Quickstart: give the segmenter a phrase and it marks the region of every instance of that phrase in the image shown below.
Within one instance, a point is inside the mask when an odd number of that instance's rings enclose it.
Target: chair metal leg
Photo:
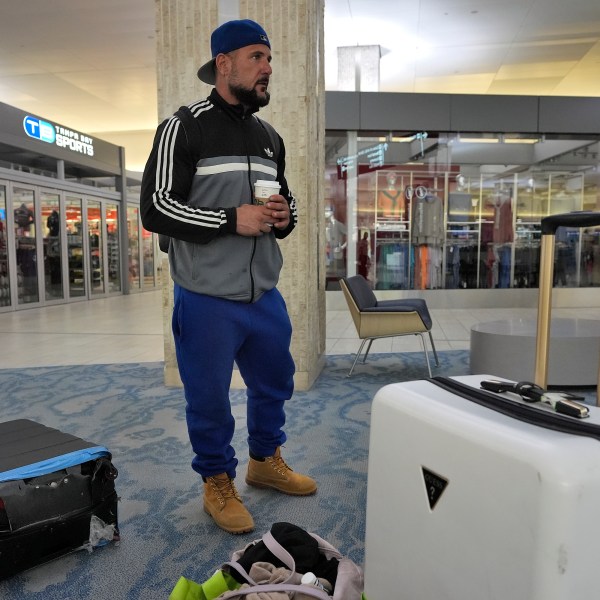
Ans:
[[[373,342],[374,338],[370,338],[369,340],[369,344],[368,345],[362,361],[363,364],[367,363],[366,362],[367,356],[369,353],[371,346]]]
[[[348,377],[350,377],[357,362],[359,357],[360,357],[362,350],[363,347],[367,340],[363,339],[361,344],[351,368],[347,376]]]
[[[367,338],[362,340],[361,344],[348,374],[347,377],[350,377],[362,353],[365,343],[369,341],[361,363],[365,364],[373,342],[375,338]],[[426,341],[423,333],[421,332],[414,334],[420,336],[421,342],[425,356],[430,379],[432,376],[431,366]],[[435,365],[440,367],[439,358],[435,346],[431,331],[428,331],[430,341],[435,360]]]
[[[423,349],[426,359],[427,366],[430,379],[432,375],[430,364],[429,357],[425,340],[423,333],[417,333],[420,337]]]
[[[439,368],[440,365],[436,349],[434,343],[431,331],[429,331],[429,336],[432,349],[434,354],[436,366],[438,366]]]

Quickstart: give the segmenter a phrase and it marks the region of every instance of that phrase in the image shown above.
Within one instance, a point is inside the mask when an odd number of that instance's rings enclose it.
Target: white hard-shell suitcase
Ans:
[[[512,392],[499,394],[480,390],[481,381],[499,379],[486,374],[398,383],[383,387],[375,396],[372,409],[368,474],[365,554],[365,596],[370,600],[587,600],[600,598],[600,574],[596,566],[600,557],[600,408],[589,406],[587,419],[558,413],[556,408],[540,402],[531,404]],[[600,225],[600,213],[578,212],[543,218],[534,386],[546,388],[555,236],[557,227],[591,227]],[[561,403],[566,413],[578,408]]]
[[[372,409],[368,480],[365,555],[365,596],[370,600],[588,600],[600,597],[600,574],[597,566],[600,555],[600,408],[589,406],[590,418],[576,419],[555,414],[549,406],[526,404],[510,393],[510,402],[551,421],[543,426],[523,421],[458,395],[456,391],[440,388],[433,379],[386,385],[375,396]],[[481,380],[496,378],[486,375],[471,375],[452,379],[478,389]],[[555,419],[569,421],[573,431],[567,433],[548,428]]]

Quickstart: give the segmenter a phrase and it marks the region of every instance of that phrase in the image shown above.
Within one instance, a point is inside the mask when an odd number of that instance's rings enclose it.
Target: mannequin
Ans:
[[[386,173],[386,186],[378,194],[378,217],[387,219],[404,220],[405,207],[404,202],[404,196],[401,190],[397,189],[396,185],[397,181],[397,174],[393,172]]]
[[[493,242],[499,244],[503,244],[512,242],[514,238],[513,225],[512,198],[510,191],[501,190],[493,196],[492,204],[494,211]]]
[[[22,203],[19,207],[15,209],[14,213],[16,225],[21,228],[25,232],[29,232],[30,226],[34,220],[34,216],[32,211],[27,207],[25,203]]]
[[[60,224],[58,212],[54,209],[48,217],[47,221],[47,225],[49,232],[49,236],[56,237],[59,235],[59,224]]]
[[[417,193],[411,202],[411,238],[415,253],[414,276],[414,289],[433,289],[441,286],[442,278],[442,252],[441,248],[445,237],[443,214],[443,202],[439,197],[424,190],[422,194]]]
[[[367,280],[371,261],[370,260],[370,249],[369,234],[366,230],[363,234],[363,238],[358,242],[357,262],[358,266],[358,274],[362,275]]]
[[[327,251],[327,265],[334,274],[344,273],[345,250],[347,245],[346,235],[347,231],[345,225],[336,219],[331,208],[326,208],[326,229]]]

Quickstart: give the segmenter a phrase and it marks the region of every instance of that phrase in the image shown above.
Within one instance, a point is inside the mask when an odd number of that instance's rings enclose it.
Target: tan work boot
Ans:
[[[211,516],[219,527],[230,533],[239,534],[252,531],[254,527],[254,522],[252,517],[245,507],[235,487],[234,482],[227,474],[223,473],[215,476],[207,477],[204,486],[204,511]]]
[[[249,485],[261,488],[271,488],[287,494],[301,496],[314,494],[317,489],[317,485],[315,481],[308,476],[296,473],[286,464],[280,454],[280,447],[278,447],[273,456],[265,457],[263,461],[250,458],[245,482]]]

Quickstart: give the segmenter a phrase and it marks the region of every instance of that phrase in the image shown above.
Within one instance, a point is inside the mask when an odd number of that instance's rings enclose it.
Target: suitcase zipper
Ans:
[[[531,405],[520,402],[479,389],[447,377],[436,376],[428,380],[432,383],[463,398],[500,413],[537,426],[565,433],[595,438],[600,441],[600,425],[565,416],[561,414],[538,409]]]

